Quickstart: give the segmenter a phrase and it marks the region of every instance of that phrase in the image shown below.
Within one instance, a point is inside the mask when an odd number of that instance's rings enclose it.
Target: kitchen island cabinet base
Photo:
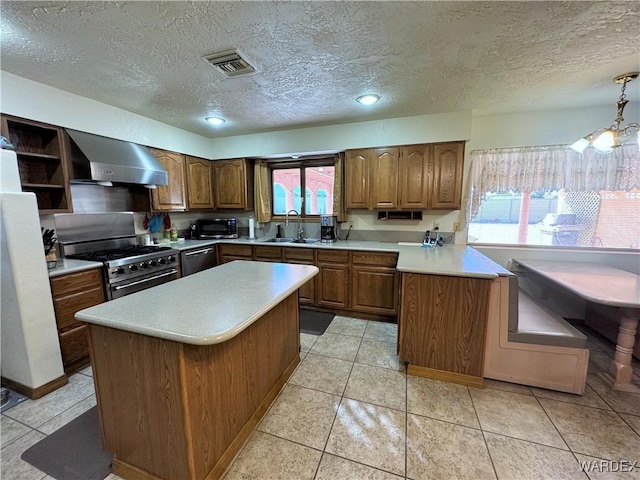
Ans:
[[[225,342],[211,345],[192,345],[115,329],[89,323],[90,346],[105,448],[114,454],[113,472],[128,480],[174,479],[205,480],[220,478],[299,362],[299,326],[297,292],[294,292],[235,337]]]
[[[406,273],[402,272],[402,297],[399,322],[398,349],[400,360],[409,363],[408,373],[417,372],[416,375],[473,386],[483,386],[485,343],[490,287],[492,279]]]

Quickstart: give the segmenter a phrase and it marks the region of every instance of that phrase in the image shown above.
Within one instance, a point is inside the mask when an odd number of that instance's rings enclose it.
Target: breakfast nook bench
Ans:
[[[490,310],[486,342],[486,353],[483,377],[576,394],[583,394],[585,386],[588,364],[589,352],[586,346],[586,337],[558,315],[541,306],[531,297],[519,288],[517,276],[513,274],[509,276],[501,276],[493,282],[490,297]]]

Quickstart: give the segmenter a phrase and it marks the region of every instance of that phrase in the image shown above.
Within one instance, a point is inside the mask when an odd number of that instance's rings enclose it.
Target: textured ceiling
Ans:
[[[494,2],[331,2],[316,1],[234,2],[155,2],[1,1],[1,70],[164,122],[205,136],[214,137],[317,125],[466,110],[487,114],[612,104],[612,121],[619,88],[610,81],[615,75],[640,68],[640,2]],[[200,57],[236,47],[259,71],[247,77],[226,79]],[[358,94],[375,91],[383,97],[375,106],[366,107],[354,102]],[[228,120],[222,128],[212,127],[203,120],[208,115],[220,115]],[[639,84],[628,87],[629,99],[637,102]]]

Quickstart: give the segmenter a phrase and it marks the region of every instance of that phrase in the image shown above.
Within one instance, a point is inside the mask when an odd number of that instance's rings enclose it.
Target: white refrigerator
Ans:
[[[21,191],[16,154],[8,150],[0,150],[0,273],[1,361],[0,368],[2,377],[24,387],[28,390],[34,390],[65,376],[63,368],[53,304],[45,258],[36,199],[35,194]]]

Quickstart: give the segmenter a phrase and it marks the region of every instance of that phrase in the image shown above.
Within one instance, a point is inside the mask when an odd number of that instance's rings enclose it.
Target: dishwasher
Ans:
[[[181,259],[181,268],[183,277],[192,274],[211,268],[216,266],[216,251],[215,246],[208,246],[210,247],[205,247],[182,251],[180,255]]]

